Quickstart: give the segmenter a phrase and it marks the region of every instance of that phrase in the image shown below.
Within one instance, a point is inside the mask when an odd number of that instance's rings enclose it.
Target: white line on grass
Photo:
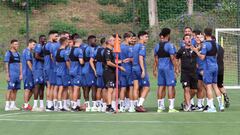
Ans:
[[[240,124],[240,122],[236,121],[237,122],[228,122],[224,121],[216,122],[200,121],[195,121],[197,122],[191,121],[105,121],[101,120],[99,121],[88,121],[72,120],[60,120],[62,119],[54,120],[49,120],[45,119],[37,120],[29,120],[31,119],[26,120],[20,119],[0,119],[0,121],[4,121],[19,122],[60,122],[67,123],[65,122],[72,123],[103,123],[108,124],[115,123],[122,124],[120,123],[133,124]]]
[[[10,113],[4,114],[0,114],[0,117],[7,116],[13,116],[26,113],[27,112],[20,112],[18,113]]]

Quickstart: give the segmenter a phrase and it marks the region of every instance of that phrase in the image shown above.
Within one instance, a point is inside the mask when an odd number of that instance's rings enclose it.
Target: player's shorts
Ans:
[[[34,80],[34,84],[44,84],[45,80],[44,82],[45,78],[44,80],[44,75],[43,70],[36,70],[35,72],[34,70],[33,76]]]
[[[56,76],[56,85],[59,86],[63,86],[65,87],[69,86],[71,82],[69,77],[63,76]]]
[[[204,70],[203,75],[203,82],[206,84],[210,84],[217,83],[218,78],[217,80],[218,76],[218,70]]]
[[[19,77],[10,77],[10,81],[8,81],[8,90],[20,90],[21,88],[21,79],[20,81]]]
[[[84,77],[85,81],[85,85],[88,87],[96,86],[96,78],[94,74],[95,73],[87,73],[89,74],[85,74]]]
[[[158,69],[158,86],[176,86],[176,81],[175,77],[174,70],[164,69]]]
[[[219,88],[223,88],[223,84],[224,76],[223,74],[218,74],[217,80],[217,84]]]
[[[120,80],[119,78],[120,82],[120,86],[121,88],[124,87],[128,87],[133,86],[133,79],[132,75],[120,75]]]
[[[73,86],[77,86],[81,87],[83,84],[84,77],[81,75],[77,75],[75,76],[71,76],[71,83]]]
[[[24,89],[27,90],[33,90],[34,88],[34,81],[33,77],[29,77],[31,76],[27,77],[23,79],[24,85]]]
[[[141,87],[150,87],[150,83],[148,74],[146,73],[144,78],[141,78],[141,72],[133,71],[133,80],[138,80],[140,88]]]
[[[104,84],[106,88],[115,88],[116,86],[115,82],[116,84],[116,79],[115,72],[110,70],[104,70],[103,74],[103,78]]]
[[[57,76],[57,73],[52,70],[52,72],[50,72],[49,81],[50,85],[56,85],[57,84],[56,80]],[[66,79],[66,76],[65,77]]]
[[[104,83],[103,76],[98,76],[96,82],[96,86],[97,88],[101,88],[104,89],[105,87]]]
[[[198,82],[197,75],[193,73],[189,73],[183,72],[181,74],[181,80],[182,86],[183,88],[190,87],[190,89],[197,89],[198,87]]]
[[[46,70],[45,68],[44,73],[44,78],[45,82],[48,82],[49,81],[49,77],[52,71],[53,70],[48,69]]]

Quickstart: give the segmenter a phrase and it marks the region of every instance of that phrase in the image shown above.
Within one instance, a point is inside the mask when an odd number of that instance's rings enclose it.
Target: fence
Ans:
[[[121,34],[130,30],[136,32],[143,29],[146,30],[150,30],[149,23],[148,0],[0,0],[0,42],[1,52],[0,50],[1,59],[3,59],[4,53],[8,48],[9,42],[12,38],[20,39],[21,49],[25,47],[26,42],[28,38],[36,38],[41,34],[46,34],[51,28],[60,31],[68,31],[72,33],[79,33],[84,38],[90,34],[94,34],[100,37],[117,32]],[[172,33],[171,40],[177,47],[183,35],[183,30],[185,26],[189,26],[193,28],[202,30],[206,27],[219,28],[236,28],[240,25],[239,20],[240,14],[239,7],[240,3],[239,0],[152,0],[157,3],[156,8],[157,6],[158,29],[168,27],[172,29]],[[226,53],[234,56],[230,57],[225,57],[226,64],[225,65],[227,70],[231,64],[227,63],[233,61],[239,52],[235,53],[231,52],[229,48],[225,49]],[[156,38],[152,38],[147,48],[150,56],[154,45],[157,40]],[[232,42],[225,42],[227,48],[234,44],[236,48],[239,48],[239,42]],[[227,76],[239,74],[239,71],[228,71]],[[236,58],[235,67],[239,66],[239,63]],[[223,38],[232,37],[232,35],[227,35],[225,34]],[[231,84],[232,80],[226,83]],[[152,57],[149,57],[149,61],[151,61]]]

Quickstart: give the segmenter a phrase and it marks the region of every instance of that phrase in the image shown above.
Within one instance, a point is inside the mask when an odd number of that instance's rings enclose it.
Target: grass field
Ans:
[[[2,135],[52,135],[56,134],[58,135],[77,134],[114,135],[112,134],[119,135],[125,134],[134,135],[154,135],[158,134],[165,135],[200,135],[204,134],[209,135],[224,135],[228,134],[235,135],[239,135],[240,131],[239,127],[240,125],[240,109],[239,90],[227,90],[231,99],[231,107],[224,112],[212,113],[192,112],[188,113],[184,112],[170,114],[168,113],[156,113],[156,80],[151,77],[151,92],[145,104],[149,112],[145,113],[127,113],[111,114],[113,115],[102,113],[88,113],[82,112],[74,113],[70,112],[62,113],[51,112],[53,113],[27,112],[4,112],[4,100],[5,86],[3,73],[1,76],[0,107],[0,130]],[[176,106],[178,107],[183,98],[182,93],[183,91],[178,83],[177,89]],[[18,107],[23,103],[22,89],[18,95]]]

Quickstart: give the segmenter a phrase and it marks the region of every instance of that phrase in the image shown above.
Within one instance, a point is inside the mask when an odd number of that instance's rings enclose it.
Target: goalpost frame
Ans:
[[[236,32],[234,31],[239,31],[240,33],[240,28],[216,28],[215,31],[216,42],[219,43],[219,32],[229,31]],[[238,51],[237,56],[238,74],[238,85],[240,85],[240,41],[238,37],[237,42],[237,53]],[[226,89],[240,89],[240,86],[226,86]]]

